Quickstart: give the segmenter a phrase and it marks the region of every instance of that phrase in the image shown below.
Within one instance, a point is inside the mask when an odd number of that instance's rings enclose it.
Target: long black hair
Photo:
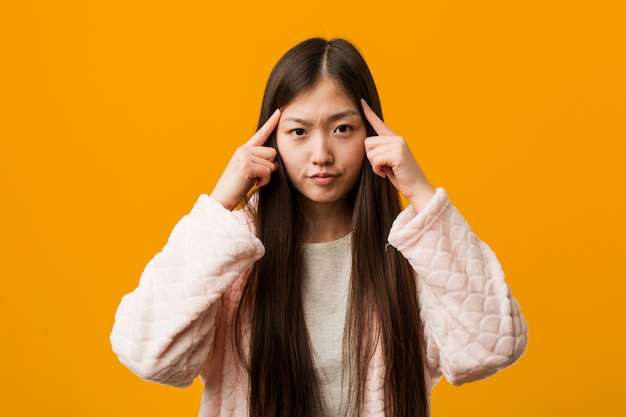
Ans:
[[[253,212],[258,236],[265,246],[265,256],[256,263],[246,284],[236,313],[235,334],[240,357],[247,365],[249,372],[250,400],[250,417],[305,417],[323,415],[322,396],[302,306],[302,245],[306,228],[299,202],[299,194],[291,184],[278,154],[275,161],[277,166],[268,184],[259,189],[257,198],[246,208]],[[422,329],[419,314],[414,273],[407,260],[393,248],[386,248],[388,234],[393,221],[401,210],[399,195],[389,181],[374,174],[369,162],[365,158],[359,182],[350,193],[352,208],[352,270],[344,339],[344,368],[352,378],[348,397],[358,417],[362,414],[368,365],[376,349],[381,349],[384,359],[385,415],[389,417],[427,417],[429,410],[424,371]],[[265,90],[258,126],[262,126],[276,108],[282,108],[327,77],[335,81],[355,103],[366,125],[368,135],[375,134],[361,110],[360,99],[365,99],[372,109],[382,118],[382,111],[377,89],[366,62],[354,46],[343,39],[326,40],[314,37],[291,48],[277,63],[270,74]],[[277,148],[275,131],[264,145]],[[250,329],[249,344],[244,342],[244,329]]]

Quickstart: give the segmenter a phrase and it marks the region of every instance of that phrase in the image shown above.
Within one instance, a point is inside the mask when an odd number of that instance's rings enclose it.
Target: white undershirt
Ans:
[[[316,243],[305,243],[303,254],[304,267],[303,272],[303,293],[304,313],[315,357],[315,362],[322,387],[325,403],[324,416],[337,416],[344,415],[343,408],[347,406],[347,381],[346,389],[342,389],[342,345],[351,270],[351,233],[333,242]]]

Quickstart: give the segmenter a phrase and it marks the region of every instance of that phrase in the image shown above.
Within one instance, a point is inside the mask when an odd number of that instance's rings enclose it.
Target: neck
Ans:
[[[316,243],[333,241],[345,236],[352,230],[352,213],[345,201],[329,203],[315,203],[308,201],[302,204],[305,217],[307,221],[307,232],[305,236],[305,243]]]

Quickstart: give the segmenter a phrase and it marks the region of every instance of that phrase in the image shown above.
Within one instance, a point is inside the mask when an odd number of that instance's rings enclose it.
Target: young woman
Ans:
[[[309,39],[292,48],[278,61],[267,82],[257,133],[236,151],[210,196],[201,195],[191,212],[178,223],[162,251],[147,266],[136,289],[121,301],[110,340],[121,361],[141,378],[178,387],[189,386],[197,375],[205,382],[200,416],[385,416],[390,417],[429,416],[431,389],[443,374],[454,385],[486,377],[518,360],[527,343],[526,323],[504,280],[503,272],[493,252],[474,234],[441,188],[433,189],[404,141],[385,125],[375,84],[364,60],[352,45],[343,40]],[[411,203],[402,211],[398,192]]]

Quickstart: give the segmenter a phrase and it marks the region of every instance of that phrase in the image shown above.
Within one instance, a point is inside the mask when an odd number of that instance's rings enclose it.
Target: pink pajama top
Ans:
[[[189,386],[197,376],[201,376],[204,386],[199,416],[248,416],[248,376],[239,359],[232,338],[233,316],[251,267],[264,253],[264,246],[251,230],[242,213],[229,211],[207,195],[201,195],[189,214],[176,225],[163,249],[147,264],[136,289],[123,298],[117,310],[110,340],[114,351],[125,366],[145,380],[178,387]],[[414,269],[425,342],[425,366],[428,392],[444,374],[450,383],[457,385],[490,376],[516,361],[524,352],[527,342],[527,327],[518,305],[506,284],[501,266],[492,250],[474,234],[460,213],[450,202],[444,190],[440,188],[426,207],[418,214],[410,205],[398,215],[389,233],[388,242],[407,258]],[[363,416],[384,416],[383,353],[377,350],[369,365],[365,400],[362,406]]]

